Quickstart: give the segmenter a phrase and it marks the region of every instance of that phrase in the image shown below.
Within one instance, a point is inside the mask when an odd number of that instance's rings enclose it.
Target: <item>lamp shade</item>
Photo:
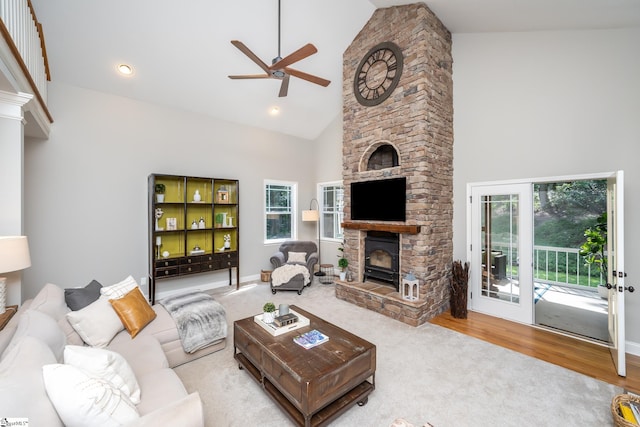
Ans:
[[[302,220],[306,222],[307,221],[313,221],[315,222],[319,220],[319,212],[316,210],[303,210],[302,213]]]
[[[26,236],[0,236],[0,273],[6,273],[21,270],[31,266],[31,262],[30,257],[27,238]]]

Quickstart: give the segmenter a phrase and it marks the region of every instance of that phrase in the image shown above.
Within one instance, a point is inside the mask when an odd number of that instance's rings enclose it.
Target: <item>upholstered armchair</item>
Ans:
[[[270,261],[274,269],[271,275],[271,290],[273,294],[280,290],[294,290],[301,294],[305,286],[309,286],[313,278],[314,268],[318,261],[317,246],[315,242],[309,241],[286,241],[280,246],[278,251],[271,256]]]

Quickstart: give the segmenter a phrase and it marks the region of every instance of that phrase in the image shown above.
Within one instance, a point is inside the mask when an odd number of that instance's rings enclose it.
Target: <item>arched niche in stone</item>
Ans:
[[[360,162],[359,169],[360,172],[365,171],[371,171],[391,168],[399,166],[399,155],[398,150],[390,141],[378,141],[367,148],[362,157]]]

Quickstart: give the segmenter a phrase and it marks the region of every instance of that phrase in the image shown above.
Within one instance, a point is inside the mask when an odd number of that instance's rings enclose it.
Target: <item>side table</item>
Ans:
[[[320,275],[319,280],[321,284],[331,284],[333,283],[334,275],[334,271],[333,273],[334,266],[331,264],[321,264],[320,266],[320,270],[322,274]]]
[[[13,305],[11,306],[6,306],[6,310],[4,313],[0,314],[0,330],[4,329],[4,328],[8,323],[12,317],[17,313],[18,307],[17,305]]]

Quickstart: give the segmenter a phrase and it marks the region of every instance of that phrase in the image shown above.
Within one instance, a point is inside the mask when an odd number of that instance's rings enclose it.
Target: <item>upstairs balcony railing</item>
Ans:
[[[0,0],[0,32],[28,82],[32,92],[45,110],[47,109],[47,81],[50,80],[50,76],[42,27],[37,18],[30,0]],[[51,123],[53,121],[47,111]]]

